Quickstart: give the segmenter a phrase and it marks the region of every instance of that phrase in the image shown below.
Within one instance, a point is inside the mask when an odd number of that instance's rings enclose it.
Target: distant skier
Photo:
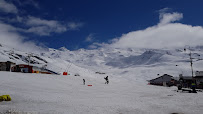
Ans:
[[[83,85],[85,85],[85,79],[83,79]]]
[[[109,83],[108,76],[103,78],[106,80],[105,84],[108,84]]]

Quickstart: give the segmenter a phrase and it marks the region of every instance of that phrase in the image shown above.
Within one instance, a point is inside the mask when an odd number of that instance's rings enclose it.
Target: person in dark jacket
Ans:
[[[192,91],[193,93],[197,93],[196,90],[196,84],[193,82],[191,85]]]
[[[85,79],[83,79],[83,85],[85,85]]]
[[[105,84],[108,84],[109,83],[108,76],[103,78],[106,80]]]

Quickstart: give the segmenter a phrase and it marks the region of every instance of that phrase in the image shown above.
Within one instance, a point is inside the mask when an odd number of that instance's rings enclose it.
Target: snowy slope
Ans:
[[[177,49],[173,50],[165,49],[160,50],[150,49],[135,49],[127,48],[129,49],[115,48],[110,48],[108,47],[91,50],[80,49],[75,51],[70,51],[64,47],[58,49],[53,49],[49,48],[47,51],[39,52],[25,52],[18,50],[12,49],[4,45],[0,46],[0,60],[3,61],[8,61],[6,60],[12,61],[18,64],[28,64],[29,59],[28,56],[29,54],[33,55],[30,58],[30,64],[34,66],[45,67],[50,70],[54,71],[61,74],[62,72],[67,71],[72,75],[78,73],[81,75],[87,75],[87,72],[90,72],[96,76],[95,72],[101,72],[106,74],[100,76],[104,76],[108,75],[114,77],[123,77],[128,80],[135,81],[141,81],[146,83],[146,79],[147,80],[157,77],[157,74],[163,75],[164,74],[169,74],[178,77],[181,73],[184,75],[191,75],[190,61],[189,57],[189,53],[188,49],[186,52],[182,49]],[[203,49],[200,45],[199,47],[192,48],[192,52],[193,62],[194,71],[202,70],[203,58]]]
[[[189,51],[183,51],[183,49],[168,50],[168,49],[157,50],[149,49],[133,49],[127,48],[129,49],[109,48],[103,48],[92,50],[88,50],[82,49],[74,51],[70,51],[64,48],[63,48],[59,50],[51,50],[45,55],[53,58],[62,59],[66,61],[70,62],[78,66],[89,69],[96,72],[102,72],[107,73],[107,75],[119,77],[124,77],[129,80],[134,81],[138,80],[141,81],[145,81],[157,77],[157,73],[161,75],[166,74],[166,73],[177,77],[182,73],[184,75],[191,75],[190,61],[189,56]],[[193,63],[194,71],[202,70],[202,66],[203,62],[202,60],[203,54],[202,48],[195,47],[192,51]]]
[[[85,75],[85,72],[92,72],[87,69],[82,68],[71,63],[67,61],[62,59],[63,58],[58,58],[57,54],[55,53],[53,53],[51,52],[56,50],[54,49],[49,49],[49,51],[46,51],[37,53],[29,52],[25,52],[18,50],[12,49],[4,45],[0,47],[0,61],[2,62],[9,61],[13,62],[17,64],[29,64],[35,66],[41,67],[45,67],[47,69],[51,70],[60,74],[61,74],[66,71],[67,73],[67,70],[69,74],[73,75],[76,73],[80,73]],[[47,55],[46,57],[45,53],[49,53],[51,55]],[[28,56],[31,55],[30,57]]]
[[[75,77],[75,76],[50,75],[42,74],[27,74],[7,72],[0,72],[1,79],[0,82],[1,90],[0,95],[9,94],[13,100],[9,102],[0,102],[0,113],[17,114],[60,114],[127,114],[169,114],[173,113],[196,114],[202,114],[203,110],[203,101],[199,99],[203,99],[203,92],[198,92],[197,94],[176,92],[177,88],[168,88],[164,87],[154,86],[147,85],[143,83],[136,83],[123,80],[117,81],[113,79],[110,79],[110,84],[108,85],[104,84],[103,77],[97,76],[93,78],[88,76]],[[94,86],[82,85],[82,80],[84,77],[86,80],[86,84],[90,84]]]
[[[43,113],[72,114],[85,113],[96,114],[94,113],[105,114],[112,114],[125,113],[129,114],[150,113],[155,114],[159,113],[170,114],[168,113],[200,114],[203,112],[202,108],[203,104],[202,100],[203,96],[202,93],[193,94],[176,92],[177,88],[176,87],[168,88],[147,85],[147,80],[157,77],[157,74],[169,74],[175,76],[177,76],[182,73],[185,75],[191,75],[190,61],[188,56],[189,51],[185,52],[181,49],[170,50],[164,49],[160,50],[144,49],[135,49],[103,48],[92,50],[88,50],[82,49],[74,51],[70,51],[65,48],[55,49],[48,48],[47,51],[33,52],[25,52],[7,47],[5,44],[0,47],[0,61],[11,61],[20,64],[27,64],[30,60],[30,64],[34,66],[45,67],[50,70],[60,73],[67,71],[71,74],[67,76],[59,75],[31,74],[27,74],[8,72],[0,72],[0,95],[7,94],[11,95],[12,101],[10,102],[0,102],[0,112],[5,113],[7,112],[15,114],[16,112],[21,113]],[[203,47],[197,47],[192,50],[192,53],[194,71],[201,70],[203,62],[202,58],[203,54]],[[109,75],[110,85],[104,85],[104,76]],[[82,79],[86,79],[86,85],[82,85]],[[80,76],[74,76],[74,74],[80,74]],[[87,84],[94,85],[89,87]],[[29,58],[27,55],[33,55]],[[103,73],[101,74],[95,72],[97,72]]]

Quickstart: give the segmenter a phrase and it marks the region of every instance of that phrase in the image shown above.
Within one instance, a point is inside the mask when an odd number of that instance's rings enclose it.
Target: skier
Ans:
[[[83,85],[85,85],[85,79],[83,79]]]
[[[105,84],[108,84],[109,83],[108,76],[103,78],[106,80]]]

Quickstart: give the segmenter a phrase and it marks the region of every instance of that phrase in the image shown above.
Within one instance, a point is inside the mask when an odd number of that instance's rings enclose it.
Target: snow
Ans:
[[[136,82],[130,82],[119,78],[116,80],[110,78],[110,84],[104,84],[104,80],[102,76],[97,76],[93,78],[88,76],[69,76],[57,75],[35,74],[16,73],[8,72],[0,72],[0,78],[1,76],[0,84],[1,90],[0,94],[9,94],[13,100],[9,102],[0,102],[0,112],[4,113],[9,111],[15,113],[13,112],[24,113],[48,113],[67,114],[65,113],[74,114],[84,113],[95,114],[118,114],[125,113],[129,114],[150,113],[154,114],[161,113],[167,114],[171,113],[198,114],[202,114],[203,110],[203,93],[199,92],[195,94],[193,93],[186,93],[176,92],[177,88],[175,87],[167,88],[169,87],[163,87],[147,85],[146,83]],[[86,85],[83,85],[82,78],[86,79]],[[86,86],[89,84],[94,86]]]
[[[34,66],[43,67],[63,75],[64,70],[70,75],[65,76],[61,75],[35,74],[31,74],[8,72],[0,71],[0,95],[10,94],[12,101],[8,102],[0,102],[0,113],[34,113],[51,114],[49,113],[66,114],[79,114],[83,113],[94,114],[137,114],[141,113],[160,114],[180,113],[189,114],[202,114],[203,110],[203,92],[193,93],[187,93],[177,92],[177,87],[164,87],[147,85],[147,80],[156,78],[158,73],[159,75],[168,74],[177,77],[181,74],[189,76],[191,72],[190,62],[188,53],[180,49],[172,50],[164,50],[136,49],[103,48],[92,50],[81,49],[76,51],[70,51],[63,47],[58,50],[49,48],[48,51],[40,52],[33,52],[30,58],[30,64]],[[17,64],[28,64],[28,54],[32,53],[13,49],[3,45],[0,49],[0,61],[11,61]],[[203,62],[202,57],[203,55],[202,48],[194,48],[193,52],[193,56],[199,59],[193,59],[193,65],[194,71],[202,71],[202,66]],[[108,75],[109,76],[110,84],[104,84],[104,77]],[[86,85],[83,85],[83,79],[86,79]],[[78,73],[81,76],[73,76]],[[95,72],[100,72],[105,74],[99,74]],[[86,86],[89,84],[94,86]]]

